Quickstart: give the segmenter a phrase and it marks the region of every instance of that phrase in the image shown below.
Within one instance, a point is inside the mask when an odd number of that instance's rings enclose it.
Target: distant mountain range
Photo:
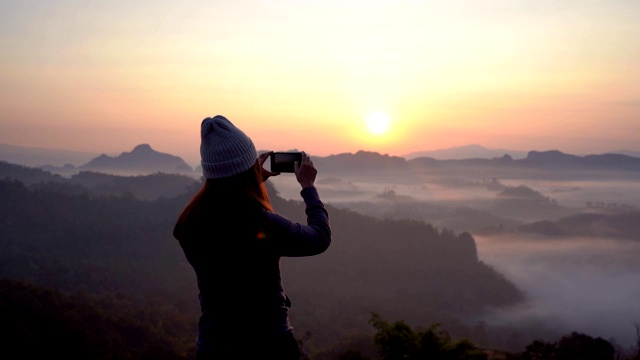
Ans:
[[[421,157],[427,157],[440,160],[454,160],[479,158],[488,159],[508,155],[515,159],[525,158],[528,152],[503,149],[489,149],[477,144],[471,144],[469,145],[429,151],[425,151],[411,152],[402,156],[408,160]]]
[[[517,160],[508,155],[503,156],[490,159],[477,159],[445,160],[437,161],[441,164],[489,164],[503,166],[517,165],[521,167],[540,168],[567,169],[573,169],[580,168],[588,170],[611,170],[640,171],[640,158],[619,154],[605,154],[580,156],[568,154],[555,150],[548,151],[530,151],[525,158]],[[425,163],[434,162],[429,158],[417,158],[409,161],[413,163]]]
[[[401,156],[408,160],[422,157],[426,157],[438,160],[455,160],[478,159],[491,159],[508,155],[514,159],[525,159],[530,151],[523,151],[503,149],[489,149],[481,145],[471,144],[472,145],[459,146],[443,149],[427,151],[418,151],[409,153]],[[635,157],[640,157],[640,151],[636,151],[621,149],[614,151],[610,151],[605,154],[610,154],[625,155]],[[582,156],[590,155],[589,153]]]
[[[490,159],[507,155],[514,159],[525,159],[529,153],[528,151],[523,151],[504,149],[490,149],[478,144],[470,144],[470,145],[454,147],[443,149],[428,151],[411,152],[402,156],[408,160],[421,157],[427,157],[439,160],[453,160],[476,159]],[[640,151],[636,151],[621,149],[614,151],[608,152],[605,154],[614,154],[625,155],[635,157],[640,157]]]
[[[156,151],[148,144],[141,144],[137,146],[130,152],[123,152],[119,155],[115,156],[104,154],[57,149],[34,148],[3,144],[0,144],[0,161],[27,166],[36,167],[58,174],[69,175],[82,171],[90,171],[124,175],[131,174],[148,174],[157,172],[189,174],[195,170],[181,158],[177,156]]]
[[[466,146],[430,152],[422,152],[409,154],[404,157],[387,155],[369,151],[359,151],[355,153],[344,153],[323,157],[315,156],[313,161],[320,170],[335,174],[346,173],[401,174],[407,175],[427,169],[432,172],[436,168],[442,171],[454,170],[468,172],[471,168],[489,171],[500,170],[546,169],[555,171],[570,170],[579,170],[640,172],[640,153],[624,150],[613,153],[581,156],[564,153],[556,150],[544,151],[530,151],[526,153],[495,149],[487,149],[479,145]],[[156,151],[148,144],[140,144],[129,152],[124,152],[117,156],[102,154],[91,158],[89,153],[80,153],[63,150],[50,152],[47,157],[46,149],[24,148],[0,144],[0,160],[27,166],[35,166],[50,172],[67,176],[83,171],[89,171],[123,175],[140,175],[160,172],[184,174],[199,176],[200,169],[190,167],[181,157]],[[56,159],[58,164],[67,164],[63,166],[49,164],[43,165],[42,161]],[[82,165],[73,165],[73,162],[89,157]],[[69,156],[68,162],[61,159],[64,155]]]
[[[62,162],[66,165],[61,166],[57,166],[50,163],[43,165],[42,162],[37,162],[35,155],[31,159],[31,161],[22,162],[14,160],[26,159],[24,156],[0,156],[0,159],[12,163],[27,166],[34,166],[49,172],[66,176],[70,176],[83,171],[88,171],[119,175],[142,175],[156,173],[185,174],[193,174],[194,169],[190,166],[180,157],[173,155],[156,151],[149,144],[140,144],[131,151],[122,153],[116,156],[110,156],[106,154],[102,154],[89,159],[83,162],[82,165],[76,166],[67,161]],[[42,156],[40,160],[52,160],[53,157]],[[36,154],[31,152],[29,148],[26,148],[25,154]],[[66,153],[57,153],[56,158]],[[76,153],[75,159],[78,161],[79,157]],[[39,165],[28,165],[35,162]],[[14,150],[13,154],[18,153]]]
[[[40,148],[27,147],[5,144],[0,144],[0,160],[11,163],[29,166],[38,166],[49,165],[58,167],[62,167],[66,165],[79,166],[87,162],[93,158],[99,155],[99,153],[85,152],[62,149]]]
[[[618,154],[630,156],[635,157],[639,157],[640,159],[640,151],[634,151],[622,149],[620,150],[614,151],[607,153],[610,154]]]
[[[500,177],[495,174],[507,172],[515,173],[524,171],[537,172],[548,170],[558,174],[579,171],[590,171],[601,172],[610,171],[640,173],[640,158],[618,154],[609,154],[581,156],[566,154],[556,150],[549,151],[530,151],[525,158],[515,159],[508,155],[488,159],[476,158],[453,160],[440,160],[428,157],[420,157],[407,160],[402,157],[390,156],[372,152],[360,151],[354,154],[349,153],[314,159],[314,163],[324,171],[332,174],[355,173],[376,175],[389,174],[397,174],[403,177],[427,172],[433,174],[486,174],[490,177]]]

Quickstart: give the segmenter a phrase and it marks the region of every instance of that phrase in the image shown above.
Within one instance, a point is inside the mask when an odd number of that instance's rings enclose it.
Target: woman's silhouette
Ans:
[[[196,359],[300,359],[300,351],[291,326],[288,313],[291,303],[284,290],[280,270],[280,257],[296,257],[317,255],[324,252],[330,245],[331,237],[328,214],[314,185],[317,172],[309,156],[303,153],[302,161],[295,164],[295,176],[302,189],[300,193],[306,206],[307,224],[293,222],[273,211],[263,182],[271,176],[280,175],[262,168],[271,153],[264,153],[258,156],[252,140],[222,115],[202,120],[201,126],[201,161],[205,182],[200,190],[185,207],[175,225],[173,234],[180,244],[197,277],[201,310],[198,327]]]

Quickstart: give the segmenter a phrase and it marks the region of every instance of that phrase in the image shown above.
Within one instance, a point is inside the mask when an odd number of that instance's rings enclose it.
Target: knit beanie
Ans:
[[[250,168],[255,164],[257,157],[257,153],[254,145],[251,139],[243,132],[232,124],[228,119],[220,115],[205,118],[201,124],[201,143],[200,147],[201,161],[204,176],[211,179],[231,176],[244,172]]]

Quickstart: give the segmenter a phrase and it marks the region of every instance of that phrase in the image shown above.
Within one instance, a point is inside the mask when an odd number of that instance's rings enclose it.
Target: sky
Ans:
[[[363,150],[395,155],[474,144],[522,151],[554,149],[576,154],[598,153],[623,149],[640,152],[640,10],[638,0],[499,0],[403,1],[361,0],[142,1],[2,0],[0,10],[0,143],[16,145],[118,154],[144,142],[159,151],[178,155],[193,163],[199,161],[199,126],[203,118],[223,114],[252,138],[259,150],[299,149],[320,156]],[[372,113],[389,124],[366,125]]]

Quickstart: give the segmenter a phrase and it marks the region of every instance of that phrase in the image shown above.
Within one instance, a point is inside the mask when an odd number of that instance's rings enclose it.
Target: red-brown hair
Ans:
[[[264,210],[272,210],[269,197],[261,175],[261,165],[256,161],[253,167],[239,174],[227,177],[214,179],[206,179],[202,187],[191,199],[178,218],[173,233],[175,239],[182,240],[187,224],[191,218],[216,214],[257,214]]]

